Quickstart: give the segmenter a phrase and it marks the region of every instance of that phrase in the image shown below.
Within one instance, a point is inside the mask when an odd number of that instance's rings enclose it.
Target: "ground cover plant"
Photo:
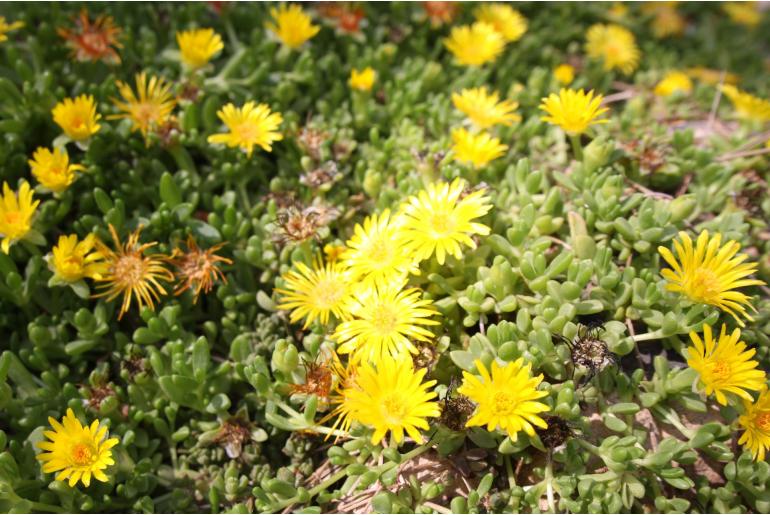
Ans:
[[[0,6],[0,324],[0,509],[4,512],[396,512],[400,513],[621,512],[770,512],[770,398],[765,371],[770,370],[770,248],[768,16],[757,3],[368,3],[266,4],[211,2],[174,4],[8,4]]]

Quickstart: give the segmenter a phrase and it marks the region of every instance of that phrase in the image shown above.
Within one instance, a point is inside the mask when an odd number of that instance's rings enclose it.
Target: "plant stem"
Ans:
[[[34,501],[30,501],[31,511],[55,513],[69,513],[66,509],[53,505]]]
[[[546,490],[546,495],[549,508],[552,513],[556,513],[556,510],[553,489],[553,483],[552,452],[548,451],[547,460],[545,472]]]
[[[347,473],[346,469],[343,468],[315,487],[308,491],[310,499],[344,477]],[[273,505],[267,510],[262,513],[277,513],[287,507],[300,502],[300,498],[298,495]]]
[[[572,147],[574,156],[576,160],[581,161],[583,160],[583,152],[582,145],[580,141],[580,135],[574,134],[570,134],[569,137]]]
[[[664,335],[661,329],[654,331],[650,332],[639,335],[633,336],[633,340],[636,342],[652,340],[659,339],[665,336]]]

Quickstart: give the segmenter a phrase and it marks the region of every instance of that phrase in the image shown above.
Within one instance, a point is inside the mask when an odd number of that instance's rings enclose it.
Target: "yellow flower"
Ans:
[[[568,64],[560,64],[555,68],[553,72],[556,79],[559,83],[566,86],[570,84],[574,80],[574,76],[575,72],[574,67]]]
[[[79,242],[76,234],[60,236],[57,245],[53,247],[51,255],[48,260],[49,266],[54,273],[56,279],[66,283],[76,282],[84,278],[101,279],[103,275],[107,273],[107,266],[102,255],[95,250],[96,238],[95,234],[90,234],[83,240]]]
[[[403,290],[405,280],[360,289],[347,305],[351,319],[342,322],[337,327],[333,337],[339,343],[338,352],[342,354],[351,354],[353,362],[376,361],[387,355],[398,356],[418,353],[411,340],[430,341],[434,334],[424,326],[437,325],[438,322],[429,318],[438,314],[430,300],[421,299],[421,290],[414,288]]]
[[[542,120],[561,127],[567,133],[571,135],[583,134],[592,125],[596,124],[607,123],[608,119],[598,119],[609,109],[601,106],[603,96],[599,94],[594,97],[593,90],[586,93],[583,89],[579,90],[561,88],[558,96],[553,93],[542,99],[539,108],[549,115],[543,116]]]
[[[510,7],[509,5],[500,3],[485,4],[476,9],[475,14],[477,21],[488,23],[497,31],[502,35],[506,42],[513,42],[519,40],[527,30],[527,20],[520,12]]]
[[[338,260],[342,254],[346,251],[346,247],[342,245],[337,245],[329,243],[325,245],[323,249],[326,260],[330,262],[334,262]]]
[[[725,2],[722,4],[722,8],[729,17],[736,23],[752,28],[757,26],[761,20],[761,13],[759,10],[759,3],[751,1],[742,2]]]
[[[761,393],[755,403],[744,401],[745,413],[739,417],[738,421],[744,432],[738,441],[738,445],[743,445],[745,449],[751,452],[755,460],[765,460],[766,450],[770,449],[770,392],[765,388]]]
[[[86,169],[81,165],[75,164],[70,165],[69,162],[68,154],[57,147],[52,153],[48,148],[40,147],[34,153],[32,159],[28,161],[32,174],[44,188],[54,192],[59,193],[67,189],[76,179],[76,172]]]
[[[624,27],[614,24],[595,24],[588,29],[586,47],[589,57],[596,59],[601,59],[605,70],[617,69],[626,74],[630,74],[637,68],[641,55],[632,33]]]
[[[119,438],[108,438],[108,429],[100,426],[99,420],[95,420],[88,426],[83,426],[75,416],[71,408],[67,412],[61,423],[51,417],[47,418],[54,431],[49,430],[42,432],[49,441],[37,442],[37,447],[46,452],[36,455],[37,459],[43,463],[43,473],[58,472],[55,480],[62,481],[68,479],[69,486],[74,487],[80,480],[86,487],[90,486],[91,478],[107,483],[108,478],[104,471],[108,466],[115,464],[110,449],[119,443]]]
[[[664,77],[654,88],[654,93],[659,96],[670,96],[677,92],[688,94],[692,91],[693,87],[692,82],[688,75],[680,71],[669,71]]]
[[[747,350],[746,344],[740,340],[741,331],[736,328],[728,337],[726,325],[722,325],[721,333],[718,339],[713,339],[711,326],[704,324],[703,329],[704,336],[703,341],[696,332],[689,332],[693,345],[688,350],[687,364],[698,373],[706,395],[714,394],[718,402],[722,405],[727,405],[726,392],[733,393],[750,402],[754,400],[747,390],[759,391],[763,389],[765,382],[765,372],[757,368],[758,362],[750,359],[756,354],[754,349]]]
[[[167,256],[158,253],[145,255],[144,251],[154,246],[157,242],[138,244],[141,231],[141,226],[134,232],[130,234],[125,244],[121,242],[114,228],[110,223],[109,228],[114,242],[115,252],[97,239],[96,243],[97,249],[104,258],[107,265],[107,270],[101,277],[93,279],[106,284],[100,286],[105,290],[94,297],[107,297],[106,301],[111,301],[120,295],[124,296],[119,314],[118,321],[128,310],[134,296],[140,310],[145,305],[154,310],[154,302],[160,300],[160,295],[165,295],[166,291],[158,280],[164,280],[170,282],[174,280],[174,274],[166,268]]]
[[[741,90],[730,84],[725,84],[721,86],[721,90],[730,100],[741,118],[762,122],[770,121],[770,101],[752,95]]]
[[[266,26],[271,31],[289,48],[296,49],[319,32],[321,26],[313,25],[310,17],[302,9],[299,5],[293,4],[287,6],[283,4],[278,8],[270,8],[270,13],[275,23],[267,23]]]
[[[614,2],[611,8],[607,12],[608,18],[619,20],[625,18],[628,13],[628,7],[622,2]]]
[[[509,363],[501,368],[496,361],[492,362],[491,375],[482,362],[476,359],[475,365],[482,379],[463,370],[463,383],[457,391],[479,404],[476,411],[466,423],[466,427],[481,426],[486,425],[489,432],[499,428],[506,432],[513,442],[517,440],[518,432],[524,430],[529,436],[534,436],[535,432],[533,425],[545,429],[548,424],[537,414],[550,410],[548,406],[535,400],[548,396],[547,392],[536,390],[543,378],[543,374],[532,378],[530,363],[524,365],[523,357]]]
[[[686,26],[686,21],[676,8],[679,2],[673,1],[665,2],[645,2],[641,9],[643,13],[653,16],[652,23],[653,34],[658,38],[662,38],[670,36],[678,36],[683,34]]]
[[[376,72],[371,67],[367,67],[362,70],[352,69],[348,83],[351,88],[362,91],[370,91],[376,79]]]
[[[451,255],[458,259],[462,257],[461,244],[476,249],[476,244],[470,236],[477,235],[487,235],[490,231],[489,227],[472,221],[483,216],[492,208],[489,197],[484,196],[485,190],[475,191],[459,199],[464,190],[465,182],[457,177],[451,184],[444,182],[433,183],[416,195],[409,198],[402,207],[404,219],[402,230],[403,239],[413,256],[419,261],[428,259],[435,253],[438,263],[444,265],[446,255]]]
[[[334,315],[339,321],[349,318],[347,304],[351,291],[347,270],[344,265],[339,261],[324,263],[319,259],[315,259],[312,269],[301,262],[294,262],[294,269],[281,276],[285,282],[285,288],[275,288],[276,292],[282,295],[278,308],[292,310],[290,318],[292,324],[305,317],[304,329],[308,327],[317,319],[324,325],[328,323],[330,315]]]
[[[180,49],[182,62],[190,69],[195,70],[204,66],[218,53],[225,47],[220,36],[210,28],[204,29],[197,29],[179,32],[176,33],[176,38]]]
[[[10,245],[25,237],[31,229],[31,220],[40,201],[32,201],[33,193],[28,183],[23,181],[17,195],[5,181],[3,185],[3,194],[0,198],[0,233],[3,237],[1,247],[3,252],[8,254]]]
[[[208,143],[225,144],[229,147],[238,147],[250,157],[255,145],[260,147],[269,153],[272,149],[272,142],[283,140],[283,135],[276,131],[283,121],[281,113],[271,113],[269,106],[265,104],[256,104],[252,101],[248,101],[241,108],[237,108],[230,102],[217,112],[218,116],[228,128],[230,132],[211,135],[208,139]]]
[[[457,128],[452,130],[452,136],[453,144],[452,149],[454,153],[454,159],[461,162],[472,163],[474,167],[480,167],[484,166],[493,160],[503,155],[508,148],[508,146],[501,143],[499,139],[485,132],[475,134],[468,131],[464,128]]]
[[[8,38],[7,33],[14,31],[24,26],[23,22],[18,21],[10,23],[11,24],[7,23],[6,18],[0,15],[0,42],[5,42]]]
[[[721,234],[717,233],[713,238],[709,238],[709,232],[704,230],[699,236],[694,248],[691,238],[684,232],[679,233],[680,242],[675,239],[673,243],[677,259],[668,248],[658,247],[658,251],[672,268],[662,270],[662,275],[668,282],[666,288],[670,291],[683,293],[694,302],[702,303],[715,306],[732,315],[741,327],[745,325],[738,315],[744,316],[749,320],[754,320],[746,311],[745,304],[753,309],[747,296],[735,289],[747,286],[766,284],[761,280],[745,279],[757,270],[757,263],[743,263],[749,257],[745,254],[737,254],[741,244],[732,240],[721,246]]]
[[[161,77],[150,76],[149,83],[145,71],[137,74],[135,78],[136,88],[136,95],[129,85],[120,81],[115,81],[123,100],[112,99],[113,103],[122,112],[108,117],[112,119],[129,119],[132,123],[132,131],[139,130],[146,139],[150,130],[155,130],[168,121],[175,106],[176,102],[171,92],[171,84]]]
[[[419,429],[429,430],[427,418],[440,416],[439,404],[434,399],[438,396],[430,388],[436,384],[435,380],[422,382],[427,369],[414,370],[412,360],[407,357],[395,359],[385,355],[373,365],[367,362],[361,364],[357,369],[351,384],[342,389],[340,399],[341,404],[336,411],[342,420],[340,424],[344,431],[354,421],[374,429],[371,439],[372,444],[379,444],[389,431],[397,444],[404,440],[404,433],[408,434],[417,444],[424,441]]]
[[[499,102],[499,97],[497,92],[488,93],[486,87],[464,89],[458,93],[452,93],[452,101],[455,107],[464,114],[478,127],[484,129],[499,124],[509,126],[516,122],[522,118],[514,112],[519,107],[517,102],[506,100]]]
[[[101,117],[96,111],[96,106],[93,96],[84,94],[74,99],[68,98],[56,104],[52,111],[53,119],[62,129],[67,136],[73,140],[78,141],[85,141],[100,130],[100,126],[97,122]]]
[[[482,22],[477,22],[470,26],[453,27],[449,37],[444,39],[444,44],[453,55],[459,64],[467,66],[479,66],[487,62],[495,60],[505,47],[505,40],[501,34],[495,30],[493,25]]]
[[[399,282],[410,273],[417,273],[414,260],[404,248],[400,239],[400,228],[397,220],[391,219],[391,212],[387,209],[380,215],[373,215],[365,219],[363,225],[356,224],[353,235],[346,243],[347,249],[341,254],[340,259],[347,266],[351,276],[351,281],[357,281],[366,287],[372,287],[376,285],[384,286],[392,282]]]
[[[686,71],[690,77],[694,78],[710,85],[716,85],[723,82],[726,84],[737,84],[739,79],[737,75],[720,70],[712,69],[700,66],[689,68]]]

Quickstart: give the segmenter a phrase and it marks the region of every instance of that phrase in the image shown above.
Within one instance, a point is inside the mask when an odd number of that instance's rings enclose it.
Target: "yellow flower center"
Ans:
[[[756,417],[756,425],[760,430],[765,431],[770,431],[770,413],[765,412]]]
[[[514,396],[504,391],[497,391],[493,397],[493,405],[495,414],[504,416],[512,414],[515,410],[516,404]]]
[[[325,279],[318,282],[313,292],[312,297],[316,299],[316,304],[322,309],[328,309],[338,304],[345,294],[345,287],[337,281],[330,279]]]
[[[20,224],[22,219],[21,213],[17,211],[11,211],[4,214],[4,219],[6,224],[11,226]]]
[[[83,466],[90,465],[92,461],[93,454],[93,450],[88,444],[78,443],[73,446],[71,450],[71,456],[72,460],[76,465]]]
[[[115,262],[113,272],[117,282],[129,285],[135,285],[142,282],[144,273],[144,264],[141,256],[133,254],[129,254],[118,257],[120,258]]]
[[[244,122],[235,127],[232,132],[236,134],[238,138],[244,141],[252,141],[257,139],[258,131],[256,126],[252,123],[248,122]]]
[[[369,258],[372,262],[381,264],[379,265],[385,267],[392,258],[392,250],[391,243],[385,241],[380,239],[373,242],[369,249]]]
[[[453,220],[448,213],[442,212],[435,212],[430,219],[430,225],[435,233],[442,236],[453,232],[455,224]]]
[[[381,305],[374,309],[371,323],[380,335],[387,335],[392,333],[396,330],[398,318],[391,306]]]
[[[731,367],[729,363],[723,360],[717,360],[712,369],[713,376],[716,380],[723,381],[727,380],[731,374]]]
[[[137,120],[143,125],[147,125],[156,119],[156,106],[153,104],[145,102],[146,103],[140,103],[135,106],[134,115]]]
[[[383,418],[387,424],[397,425],[400,424],[407,413],[407,409],[400,394],[394,393],[384,399],[382,403],[383,411]]]
[[[717,297],[721,291],[719,277],[711,270],[707,268],[697,268],[694,272],[690,284],[690,290],[693,300],[709,303],[713,301],[715,297]]]

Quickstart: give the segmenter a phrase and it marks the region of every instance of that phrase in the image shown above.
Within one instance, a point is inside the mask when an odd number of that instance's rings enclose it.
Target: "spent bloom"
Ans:
[[[348,83],[351,88],[361,91],[370,91],[376,79],[376,73],[373,68],[367,67],[362,70],[355,69],[351,70],[351,74]]]
[[[518,107],[518,103],[510,100],[499,101],[498,92],[488,92],[486,87],[462,89],[461,91],[452,94],[452,101],[455,107],[467,116],[476,127],[483,129],[499,124],[509,126],[522,118],[514,112]]]
[[[24,23],[20,21],[9,23],[7,22],[5,17],[0,16],[0,42],[8,41],[8,33],[19,29],[23,27]]]
[[[730,84],[723,84],[721,88],[722,93],[731,101],[740,117],[747,120],[762,122],[770,121],[770,101],[752,95],[737,88]]]
[[[184,31],[176,33],[177,42],[180,49],[181,57],[183,63],[192,70],[196,70],[208,64],[210,60],[224,48],[224,44],[220,35],[210,28],[203,28]]]
[[[513,42],[519,40],[527,30],[528,24],[526,18],[518,11],[506,4],[502,3],[493,3],[491,4],[483,4],[475,10],[475,14],[477,21],[484,22],[490,24],[502,35],[506,42]]]
[[[570,84],[574,79],[575,71],[574,67],[568,64],[564,63],[557,66],[553,71],[554,76],[559,83],[566,86]]]
[[[543,379],[543,375],[532,377],[531,364],[524,365],[524,358],[519,358],[514,362],[509,362],[502,368],[496,361],[492,361],[491,374],[479,359],[474,362],[481,378],[463,370],[463,382],[457,392],[466,396],[478,404],[476,412],[466,423],[466,427],[487,426],[487,431],[493,431],[499,428],[506,432],[513,442],[517,439],[518,431],[523,431],[533,437],[535,433],[534,426],[545,429],[548,425],[538,414],[550,410],[547,405],[536,400],[549,395],[537,389]]]
[[[770,449],[770,391],[765,387],[755,402],[748,401],[744,400],[744,414],[739,417],[738,423],[745,430],[738,441],[738,445],[743,445],[745,449],[751,452],[755,460],[764,460],[768,449]]]
[[[248,101],[240,109],[231,103],[227,104],[216,113],[229,130],[229,133],[220,133],[209,136],[208,143],[225,144],[229,147],[238,147],[250,157],[253,151],[254,146],[258,146],[268,152],[272,151],[272,142],[283,140],[283,135],[277,130],[283,121],[282,113],[272,113],[267,104],[257,104],[252,101]]]
[[[219,263],[232,264],[232,260],[215,254],[226,243],[219,243],[205,250],[201,249],[197,244],[194,238],[190,234],[186,242],[186,252],[176,247],[173,252],[171,262],[177,269],[178,284],[174,292],[175,295],[181,295],[185,290],[193,291],[194,303],[196,303],[201,292],[208,294],[215,282],[220,281],[227,283],[226,279],[219,267]]]
[[[441,182],[433,183],[424,190],[406,200],[402,207],[403,217],[402,234],[407,246],[415,258],[420,261],[430,258],[435,254],[439,264],[443,265],[447,255],[460,259],[462,255],[461,247],[465,245],[475,250],[476,244],[470,236],[489,234],[490,230],[488,226],[472,221],[485,215],[491,208],[490,199],[485,194],[485,190],[477,190],[461,198],[466,183],[458,178],[451,183]]]
[[[604,69],[608,71],[616,68],[624,74],[630,74],[637,68],[641,55],[633,35],[628,29],[616,24],[595,24],[588,29],[586,40],[586,49],[589,57],[602,60]]]
[[[3,238],[0,246],[5,254],[9,253],[10,245],[30,234],[31,222],[40,200],[33,201],[33,193],[28,183],[24,180],[19,189],[18,194],[12,190],[6,182],[3,183],[3,193],[0,199],[0,234]]]
[[[571,135],[583,134],[591,125],[605,123],[609,120],[600,118],[609,109],[600,106],[604,96],[600,95],[594,96],[593,90],[586,93],[583,89],[579,90],[567,89],[562,88],[557,96],[553,93],[541,100],[540,109],[546,112],[548,116],[542,116],[542,120],[561,127],[565,132]]]
[[[483,22],[477,22],[470,26],[463,26],[453,27],[449,37],[444,39],[444,46],[452,53],[459,64],[467,66],[479,66],[496,59],[505,47],[505,39],[491,24]]]
[[[49,267],[53,271],[56,282],[67,283],[74,283],[85,278],[100,279],[107,271],[107,265],[104,261],[103,257],[96,249],[96,236],[92,233],[80,242],[76,234],[60,236],[57,245],[52,248],[52,252],[47,259]]]
[[[738,315],[754,320],[748,313],[745,306],[752,308],[748,296],[736,289],[742,287],[756,285],[764,285],[763,281],[746,278],[757,270],[757,263],[743,263],[749,256],[738,252],[741,245],[733,239],[722,245],[719,232],[710,238],[707,230],[702,231],[694,245],[688,234],[684,232],[679,233],[679,241],[674,240],[673,244],[677,257],[666,247],[658,247],[658,251],[672,268],[662,270],[661,274],[668,282],[666,288],[670,291],[682,293],[694,302],[715,306],[733,316],[741,328],[745,325]]]
[[[310,17],[299,5],[293,4],[286,6],[284,3],[277,8],[271,8],[270,13],[274,21],[265,25],[272,32],[288,47],[292,49],[298,48],[304,43],[316,35],[320,31],[320,26],[313,25]]]
[[[354,421],[374,429],[371,439],[372,444],[379,444],[389,431],[396,444],[403,442],[405,433],[418,443],[423,443],[423,438],[419,431],[429,429],[428,418],[440,416],[440,408],[435,399],[437,395],[430,388],[437,384],[435,380],[422,382],[427,370],[423,368],[415,370],[411,360],[407,357],[394,358],[386,355],[377,361],[375,366],[366,362],[357,367],[354,375],[341,390],[339,398],[340,406],[334,411],[340,415],[342,429],[346,429]]]
[[[669,71],[664,77],[654,88],[654,92],[656,95],[666,97],[678,92],[688,94],[692,91],[693,87],[691,79],[686,73],[679,71]]]
[[[109,466],[114,464],[111,449],[119,443],[119,438],[108,438],[108,428],[100,426],[99,420],[95,420],[89,425],[83,426],[70,408],[60,422],[49,416],[48,421],[53,429],[42,432],[47,439],[35,445],[45,452],[37,455],[37,459],[43,463],[43,473],[57,472],[56,480],[61,481],[68,480],[69,487],[75,487],[79,480],[88,488],[92,478],[102,482],[108,482],[108,477],[103,471]]]
[[[97,114],[95,101],[93,96],[83,94],[74,99],[67,98],[56,104],[52,111],[53,119],[62,129],[67,136],[73,140],[78,141],[85,141],[100,130],[100,126],[97,122],[101,119],[101,115]]]
[[[714,395],[720,405],[727,405],[727,398],[724,393],[732,393],[747,401],[754,401],[748,390],[759,391],[763,389],[765,382],[765,372],[758,368],[758,362],[751,359],[755,354],[755,349],[747,350],[746,344],[740,340],[740,329],[735,328],[729,336],[726,327],[723,323],[718,339],[713,338],[712,329],[709,325],[703,324],[703,340],[696,332],[689,332],[693,345],[688,350],[687,364],[698,373],[700,382],[704,389],[706,395]]]
[[[499,139],[485,132],[473,133],[461,127],[453,129],[451,134],[453,142],[452,149],[454,153],[454,159],[461,162],[471,163],[475,167],[481,167],[486,165],[493,160],[503,155],[509,147],[501,143]]]
[[[132,131],[139,130],[146,139],[150,130],[155,130],[166,123],[169,119],[176,103],[171,91],[171,84],[161,77],[150,76],[149,81],[145,72],[137,73],[135,78],[136,88],[136,94],[131,86],[121,81],[115,81],[123,100],[111,99],[121,113],[109,116],[110,119],[129,119],[132,124]]]
[[[47,148],[43,147],[39,147],[33,154],[32,159],[28,161],[32,174],[43,187],[55,193],[59,193],[67,189],[76,179],[76,173],[85,169],[82,165],[76,164],[70,164],[68,154],[60,148],[54,148],[53,152]]]
[[[82,9],[79,15],[75,20],[75,25],[74,29],[58,28],[57,33],[66,41],[66,45],[70,48],[73,57],[78,61],[85,62],[90,61],[94,62],[102,61],[108,64],[118,64],[121,60],[117,52],[122,46],[118,39],[121,33],[121,29],[115,26],[112,17],[102,15],[97,17],[92,24],[86,9]]]
[[[347,305],[350,319],[338,324],[333,337],[339,343],[338,352],[342,354],[351,354],[353,362],[368,361],[376,361],[387,355],[396,356],[418,353],[417,349],[412,342],[416,340],[427,342],[435,335],[425,326],[438,325],[438,321],[429,318],[438,314],[430,300],[421,299],[422,291],[415,288],[403,289],[405,280],[360,289]]]
[[[449,1],[427,1],[422,2],[425,13],[434,28],[442,25],[451,23],[457,15],[460,6],[457,2]]]
[[[331,315],[340,320],[349,318],[347,305],[351,292],[351,288],[346,267],[339,261],[329,262],[325,264],[319,259],[315,259],[312,269],[302,262],[294,262],[293,269],[283,275],[284,287],[274,290],[282,296],[278,305],[279,309],[291,309],[290,321],[293,323],[305,318],[304,328],[309,327],[315,320],[319,320],[323,326],[327,324]]]
[[[158,253],[145,255],[146,250],[156,245],[158,242],[139,244],[139,239],[141,232],[141,226],[129,236],[125,243],[121,242],[114,227],[110,224],[109,229],[113,239],[115,250],[111,249],[97,239],[96,243],[97,249],[104,258],[107,265],[107,271],[99,278],[93,278],[101,283],[101,288],[105,290],[94,297],[105,297],[108,302],[122,295],[122,303],[118,317],[119,321],[129,308],[134,297],[140,310],[144,305],[154,310],[154,303],[160,300],[160,295],[165,295],[166,291],[159,281],[174,281],[174,274],[165,266],[168,260],[167,256]]]

